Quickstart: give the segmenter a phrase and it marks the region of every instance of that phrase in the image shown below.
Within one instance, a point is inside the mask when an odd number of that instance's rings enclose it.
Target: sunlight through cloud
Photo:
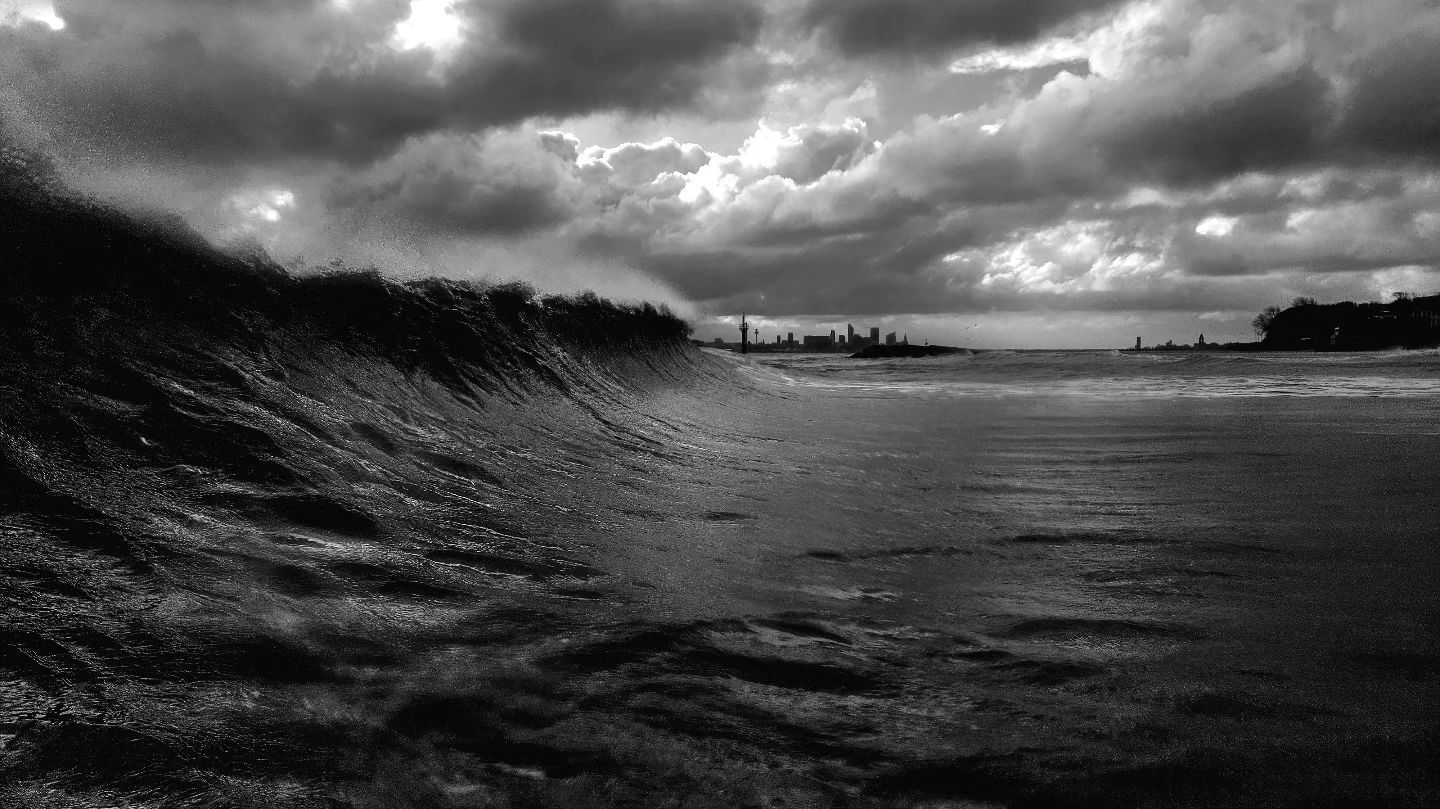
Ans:
[[[0,0],[0,25],[16,26],[28,22],[39,22],[45,24],[54,32],[66,28],[66,22],[56,11],[51,2],[35,2],[31,0]]]
[[[1080,61],[1089,58],[1088,37],[1074,38],[1055,38],[1023,47],[991,49],[970,55],[952,62],[948,68],[950,73],[965,75],[982,74],[1006,71],[1027,70]]]
[[[1216,238],[1227,236],[1233,231],[1239,221],[1237,217],[1211,216],[1198,223],[1195,228],[1195,232],[1199,235]]]
[[[397,24],[392,42],[398,49],[407,50],[426,48],[439,53],[451,51],[463,41],[463,23],[454,11],[454,0],[411,0],[409,17]]]

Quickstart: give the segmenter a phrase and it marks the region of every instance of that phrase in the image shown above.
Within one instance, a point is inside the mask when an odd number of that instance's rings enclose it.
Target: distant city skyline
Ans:
[[[867,332],[872,323],[884,333],[908,334],[912,343],[929,343],[974,348],[1006,348],[1029,349],[1058,348],[1133,348],[1135,336],[1142,336],[1147,345],[1163,344],[1169,339],[1178,344],[1194,342],[1199,334],[1205,334],[1209,342],[1241,342],[1256,339],[1251,323],[1261,306],[1252,311],[1209,313],[1203,318],[1191,313],[1098,313],[1092,320],[1060,326],[1043,315],[974,315],[961,321],[945,317],[909,318],[902,317],[856,318],[847,321],[830,318],[773,318],[746,313],[751,326],[759,329],[763,341],[772,342],[778,333],[783,339],[788,332],[794,332],[797,340],[804,334],[828,334],[832,329],[842,336],[851,324],[860,335],[862,321]],[[738,341],[738,317],[711,319],[696,323],[695,337],[708,344],[718,337],[728,343]]]
[[[857,350],[873,345],[902,343],[908,345],[908,334],[899,337],[894,331],[883,334],[878,326],[869,326],[856,329],[852,323],[847,323],[844,329],[834,328],[817,332],[787,330],[764,334],[743,313],[735,327],[735,331],[729,338],[715,337],[700,341],[706,344],[733,347],[753,346],[762,351],[779,349],[796,350],[837,350],[844,349]]]

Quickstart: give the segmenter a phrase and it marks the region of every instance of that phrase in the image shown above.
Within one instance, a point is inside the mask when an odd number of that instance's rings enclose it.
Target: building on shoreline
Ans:
[[[795,332],[775,332],[772,343],[767,335],[762,336],[757,328],[754,333],[754,338],[749,340],[746,349],[751,352],[765,353],[780,352],[802,352],[819,353],[840,352],[851,353],[860,351],[870,346],[881,344],[880,327],[868,327],[869,337],[862,331],[857,331],[853,324],[847,324],[843,333],[833,329],[827,334],[803,335],[797,340]],[[712,348],[740,351],[740,343],[727,341],[721,338],[714,338],[711,342],[697,343]],[[895,341],[896,334],[892,332],[886,336],[891,344],[908,344],[908,336],[902,341]]]

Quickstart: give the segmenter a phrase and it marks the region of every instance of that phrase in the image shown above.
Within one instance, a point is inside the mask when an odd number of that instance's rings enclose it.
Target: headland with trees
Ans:
[[[1312,297],[1295,297],[1288,307],[1273,305],[1262,310],[1251,322],[1259,341],[1221,343],[1207,342],[1202,334],[1194,345],[1169,342],[1143,347],[1138,337],[1133,351],[1365,351],[1401,348],[1414,349],[1440,346],[1440,294],[1420,297],[1400,291],[1389,303],[1374,302],[1358,303],[1350,301],[1322,304]]]
[[[1251,321],[1255,331],[1262,339],[1254,343],[1228,344],[1224,347],[1234,350],[1280,350],[1359,351],[1398,348],[1420,348],[1440,346],[1440,295],[1417,297],[1404,292],[1395,294],[1392,301],[1359,303],[1348,301],[1323,305],[1310,297],[1296,297],[1289,307],[1268,306]]]

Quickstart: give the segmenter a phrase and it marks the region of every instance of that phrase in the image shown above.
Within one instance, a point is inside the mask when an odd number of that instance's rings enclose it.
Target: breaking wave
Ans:
[[[1054,399],[1072,383],[1107,395],[1151,386],[1172,399],[1222,378],[1254,376],[1246,389],[1336,389],[1337,359],[1304,372],[1308,358],[1183,357],[1164,368],[1238,367],[1244,372],[1165,372],[1160,355],[1001,352],[878,364],[776,355],[752,363],[690,345],[685,324],[662,309],[444,281],[395,283],[372,271],[291,276],[258,252],[221,252],[176,223],[121,214],[61,191],[45,173],[13,153],[0,162],[0,807],[686,807],[1193,806],[1434,805],[1435,695],[1432,412],[1381,400],[1211,401],[1178,424],[1166,411]],[[1342,377],[1372,393],[1434,383],[1431,355],[1375,356]],[[1367,433],[1311,435],[1319,418],[1351,417]],[[1334,444],[1347,442],[1359,463],[1333,463]],[[1264,479],[1264,497],[1246,496],[1243,485]]]
[[[555,647],[575,624],[565,613],[617,598],[580,536],[604,518],[594,481],[633,459],[695,463],[697,420],[680,404],[743,395],[747,385],[729,363],[690,346],[687,325],[662,307],[612,303],[591,295],[542,297],[519,284],[480,285],[438,280],[396,283],[373,271],[294,276],[261,254],[220,251],[175,222],[124,214],[65,191],[15,153],[7,153],[0,180],[0,711],[0,805],[438,805],[474,792],[486,772],[507,792],[535,791],[535,778],[613,775],[618,754],[561,748],[540,738],[583,696],[520,658],[552,659],[558,673],[603,653]],[[695,650],[693,665],[760,669],[733,655]],[[479,768],[462,775],[436,758],[464,754]]]

